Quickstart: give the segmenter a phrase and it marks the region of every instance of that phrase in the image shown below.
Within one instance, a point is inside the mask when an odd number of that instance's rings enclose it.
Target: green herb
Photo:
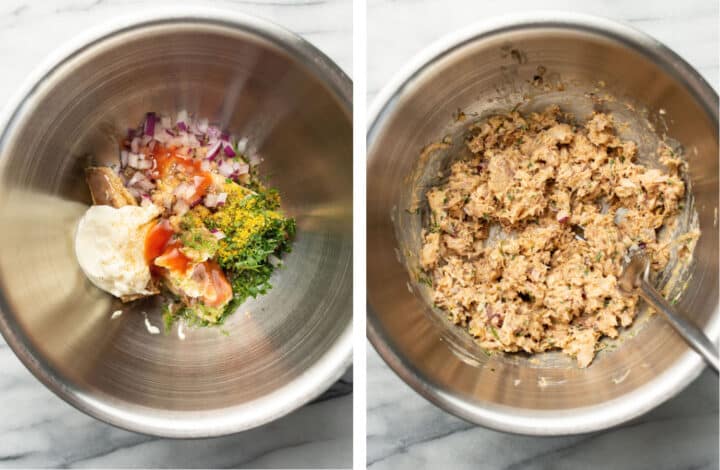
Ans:
[[[586,267],[584,271],[584,275],[586,276],[589,275],[589,269]]]
[[[419,282],[428,286],[432,288],[433,287],[433,283],[431,279],[429,277],[422,275],[418,275],[417,278],[418,282]]]
[[[233,180],[230,178],[226,178],[225,181],[227,183],[233,183]]]
[[[511,201],[515,200],[514,199],[514,195],[512,193],[508,192],[506,195],[507,199]]]
[[[598,262],[601,260],[602,256],[602,252],[600,251],[596,254],[595,261]]]
[[[614,166],[615,160],[611,158],[609,161],[609,163],[612,167],[613,164]]]
[[[498,342],[502,342],[494,326],[490,325],[489,326],[491,332]]]
[[[621,163],[624,163],[625,162],[625,158],[626,157],[622,156],[620,158]]]
[[[175,319],[170,309],[170,305],[168,304],[163,307],[162,319],[164,327],[164,332],[167,334],[172,328],[173,322],[174,324]]]
[[[523,138],[521,137],[516,140],[516,144],[519,146],[523,144],[524,142]]]
[[[604,301],[604,307],[608,307],[610,303],[610,299],[608,298],[607,297]]]

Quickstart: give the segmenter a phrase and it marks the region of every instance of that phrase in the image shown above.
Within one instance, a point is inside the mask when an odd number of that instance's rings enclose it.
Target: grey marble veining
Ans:
[[[646,469],[718,469],[718,377],[708,371],[676,397],[642,417],[611,430],[578,436],[542,438],[512,435],[475,426],[446,413],[422,398],[393,373],[368,342],[367,449],[368,469],[475,469],[507,470]],[[368,102],[406,62],[425,46],[454,30],[493,15],[540,9],[567,10],[604,16],[624,21],[652,35],[679,53],[717,89],[719,76],[718,57],[719,41],[718,2],[704,0],[636,2],[617,0],[578,1],[574,0],[545,0],[541,2],[522,0],[458,0],[451,2],[440,0],[370,0],[368,10]]]
[[[121,430],[95,420],[76,410],[55,396],[29,373],[0,337],[0,468],[39,467],[140,468],[215,468],[350,467],[352,454],[352,371],[314,402],[279,420],[254,430],[222,438],[180,441],[154,438]],[[352,4],[350,0],[195,1],[86,0],[32,1],[3,0],[0,4],[0,57],[5,65],[0,76],[0,104],[4,105],[32,69],[60,44],[84,30],[119,15],[151,7],[170,8],[177,4],[230,8],[268,19],[302,35],[338,63],[350,75],[352,71]]]

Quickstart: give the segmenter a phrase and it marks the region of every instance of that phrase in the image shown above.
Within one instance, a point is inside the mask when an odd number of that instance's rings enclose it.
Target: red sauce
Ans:
[[[151,265],[154,260],[164,252],[166,246],[174,233],[167,219],[162,219],[149,230],[145,240],[144,248],[145,260]]]
[[[180,251],[181,243],[177,242],[171,242],[165,249],[162,254],[154,260],[155,265],[166,269],[170,271],[185,274],[190,266],[191,264],[191,259],[189,258]]]
[[[150,156],[155,159],[160,179],[166,180],[175,175],[183,175],[188,183],[194,184],[195,190],[188,203],[192,204],[200,200],[206,193],[212,182],[211,172],[203,171],[201,167],[201,161],[187,158],[179,154],[176,147],[166,147],[161,145],[157,145]],[[195,177],[199,177],[197,182]]]
[[[206,289],[206,293],[204,297],[204,303],[211,307],[217,307],[222,305],[228,301],[233,295],[231,286],[219,265],[213,261],[205,261],[206,267],[208,273],[210,282]]]

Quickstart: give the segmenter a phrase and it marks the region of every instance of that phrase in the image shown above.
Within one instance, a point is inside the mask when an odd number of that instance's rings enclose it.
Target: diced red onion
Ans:
[[[189,204],[183,200],[180,200],[174,205],[173,210],[174,213],[181,216],[185,214],[190,208]]]
[[[217,240],[221,240],[225,238],[226,236],[222,231],[216,230],[213,234]]]
[[[216,140],[220,138],[222,134],[221,130],[216,126],[209,126],[207,130],[207,135],[208,139]]]
[[[201,144],[197,138],[194,135],[190,134],[188,135],[187,136],[187,142],[186,146],[191,147],[199,147]]]
[[[140,199],[141,195],[141,191],[139,189],[131,187],[130,187],[128,188],[127,188],[129,193],[136,199]]]
[[[144,131],[145,135],[150,136],[154,136],[155,124],[156,120],[156,116],[154,112],[150,112],[148,113],[147,113],[144,127]]]
[[[161,116],[160,121],[161,126],[164,128],[168,128],[172,127],[172,125],[171,118],[168,116]]]
[[[141,140],[139,137],[134,137],[131,142],[131,146],[130,147],[132,152],[135,153],[139,153],[139,151]]]
[[[224,204],[226,202],[227,198],[227,193],[223,192],[222,192],[217,195],[217,201],[218,205]]]
[[[169,136],[173,136],[174,137],[178,135],[172,130],[168,128],[166,128],[165,131]]]
[[[147,136],[143,136],[141,140],[141,146],[147,146],[152,139],[153,141],[153,137],[146,135]]]
[[[136,129],[129,128],[127,131],[127,138],[128,140],[132,140],[136,135]]]
[[[211,147],[210,148],[207,153],[206,158],[210,160],[214,160],[215,157],[218,153],[222,144],[222,142],[218,141]]]
[[[236,156],[236,154],[234,150],[233,151],[232,146],[226,143],[223,147],[224,147],[223,150],[226,156],[231,158]]]
[[[209,172],[211,169],[211,165],[210,161],[206,159],[207,160],[202,160],[201,165],[201,170],[207,172]]]
[[[204,118],[200,119],[197,123],[197,129],[203,134],[207,133],[208,129],[208,123],[209,125],[208,119]]]
[[[252,166],[256,166],[260,164],[262,160],[261,159],[260,157],[256,155],[253,155],[249,157],[249,164]]]
[[[202,183],[204,179],[202,176],[194,176],[193,178],[193,182],[195,186],[195,187],[199,187]]]
[[[194,195],[196,190],[194,186],[190,184],[186,183],[182,183],[174,189],[173,194],[180,200],[190,200]]]
[[[239,153],[243,154],[246,152],[247,148],[248,139],[244,137],[240,139],[239,139],[236,147]]]
[[[182,109],[184,110],[179,111],[176,117],[176,121],[179,126],[179,123],[187,123],[188,121],[188,114],[187,110]]]
[[[153,161],[144,159],[143,159],[138,162],[138,164],[136,168],[140,170],[146,170],[151,169],[153,165]]]
[[[239,176],[240,175],[247,174],[249,171],[249,165],[244,163],[236,162],[234,162],[233,165],[234,173]]]
[[[132,152],[128,154],[128,165],[129,167],[137,169],[140,159],[139,154]]]
[[[227,160],[223,160],[218,167],[218,172],[222,175],[226,177],[230,177],[231,176],[233,172],[233,168],[232,164],[228,161]]]
[[[217,198],[215,194],[211,193],[210,193],[205,196],[204,201],[204,205],[209,208],[213,208],[216,207],[217,203]]]
[[[135,172],[128,182],[127,183],[128,186],[136,186],[139,181],[146,179],[145,175],[141,172]]]
[[[570,217],[569,213],[563,210],[562,210],[558,212],[556,220],[560,223],[563,224],[569,221]]]
[[[185,122],[181,121],[177,123],[177,127],[180,131],[185,132],[189,131],[188,130],[188,128]]]
[[[128,183],[129,186],[133,186],[139,189],[148,193],[155,189],[155,185],[149,180],[143,176],[144,177],[140,179],[133,184]],[[136,175],[143,174],[137,171]],[[134,174],[133,178],[136,176]]]
[[[221,140],[226,142],[229,141],[229,134],[227,133],[222,133],[220,137],[220,141]]]
[[[128,151],[126,150],[122,150],[120,154],[121,167],[123,168],[127,167],[128,163]]]

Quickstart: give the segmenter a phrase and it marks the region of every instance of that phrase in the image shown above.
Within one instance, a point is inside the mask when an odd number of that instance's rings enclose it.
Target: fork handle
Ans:
[[[713,369],[717,374],[719,367],[720,361],[718,357],[718,350],[714,343],[707,337],[703,331],[684,317],[676,312],[672,305],[653,287],[643,278],[640,283],[639,295],[657,310],[661,312],[673,327],[694,350],[698,352]]]

